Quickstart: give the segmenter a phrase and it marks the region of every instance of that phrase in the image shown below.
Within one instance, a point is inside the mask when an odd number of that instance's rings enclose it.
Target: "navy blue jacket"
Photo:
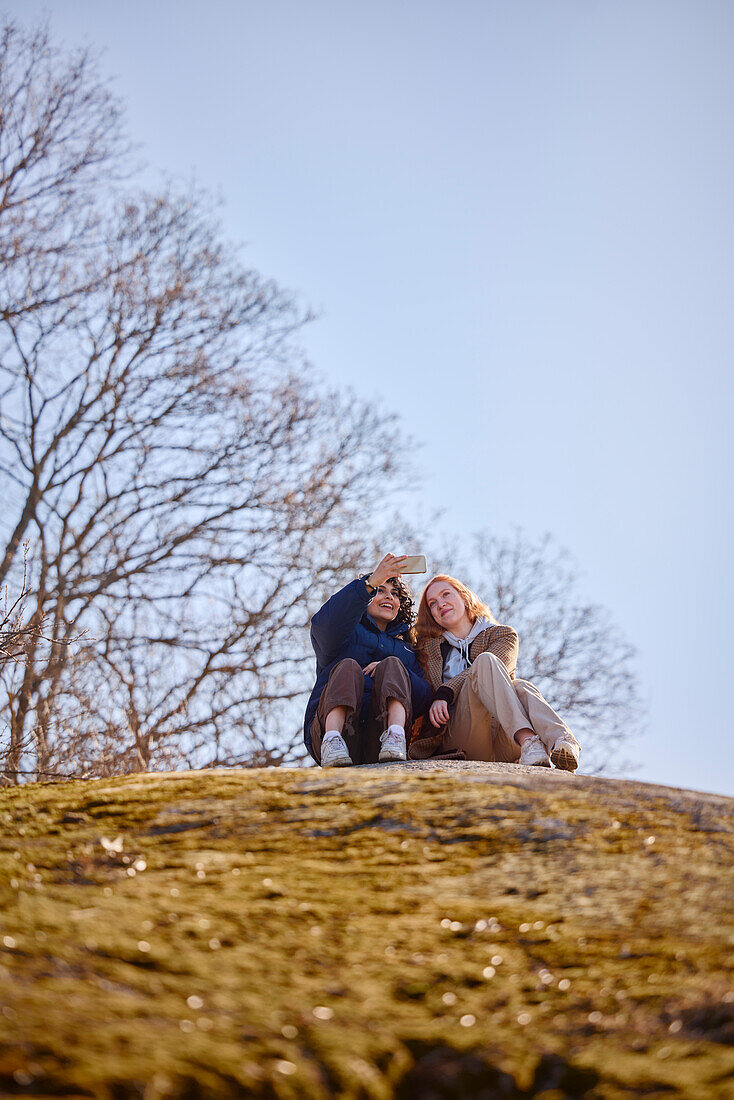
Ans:
[[[400,659],[410,676],[413,719],[425,713],[432,698],[432,691],[423,674],[414,652],[402,636],[409,629],[399,615],[383,632],[366,612],[370,599],[364,580],[356,579],[332,596],[311,619],[311,639],[317,662],[317,678],[306,709],[304,729],[304,740],[309,753],[313,756],[310,734],[310,728],[319,700],[334,666],[344,658],[353,658],[363,668],[372,662],[394,655]],[[372,679],[366,675],[360,721],[366,720],[372,687]]]

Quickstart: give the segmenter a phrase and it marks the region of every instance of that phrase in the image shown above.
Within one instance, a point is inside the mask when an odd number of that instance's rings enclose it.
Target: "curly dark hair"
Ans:
[[[396,621],[405,622],[405,633],[409,631],[415,620],[415,614],[412,594],[406,583],[399,576],[388,578],[387,583],[391,583],[399,599],[399,608]]]

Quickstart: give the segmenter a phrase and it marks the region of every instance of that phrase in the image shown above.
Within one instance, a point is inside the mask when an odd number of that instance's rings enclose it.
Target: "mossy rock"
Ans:
[[[732,799],[506,765],[425,763],[338,770],[214,770],[29,786],[0,792],[0,1095],[90,1097],[106,1100],[252,1096],[288,1098],[539,1097],[734,1097],[734,943]]]

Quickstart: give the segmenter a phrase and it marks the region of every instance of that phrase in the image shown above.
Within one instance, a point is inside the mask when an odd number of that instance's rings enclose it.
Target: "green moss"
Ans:
[[[511,766],[488,773],[478,769],[369,768],[334,774],[312,771],[180,773],[0,791],[0,987],[0,1091],[98,1097],[379,1097],[419,1095],[430,1086],[438,1097],[503,1089],[506,1096],[716,1096],[734,1069],[734,1014],[731,803],[620,783],[526,774]]]

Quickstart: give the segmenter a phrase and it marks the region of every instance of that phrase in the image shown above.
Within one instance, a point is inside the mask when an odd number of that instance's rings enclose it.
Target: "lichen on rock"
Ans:
[[[101,1098],[262,1097],[579,1096],[724,1096],[734,1071],[733,800],[627,782],[578,777],[519,766],[431,763],[341,770],[217,770],[38,785],[0,792],[0,1093]]]

